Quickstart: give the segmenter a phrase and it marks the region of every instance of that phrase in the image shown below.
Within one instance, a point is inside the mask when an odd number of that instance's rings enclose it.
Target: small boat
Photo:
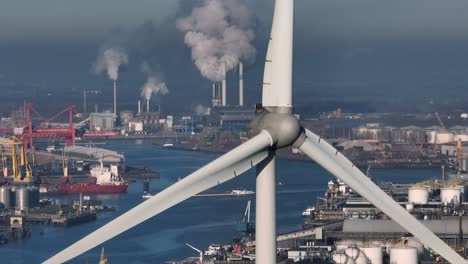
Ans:
[[[309,217],[313,216],[314,213],[316,209],[314,208],[316,207],[308,207],[302,212],[302,216],[305,217]]]
[[[243,189],[233,189],[231,192],[232,195],[250,195],[256,193],[253,191],[251,191]]]
[[[174,144],[172,143],[166,143],[162,145],[162,147],[167,148],[175,147],[174,146]]]
[[[152,197],[153,196],[149,193],[145,191],[146,192],[143,192],[142,198],[144,199],[148,199]]]

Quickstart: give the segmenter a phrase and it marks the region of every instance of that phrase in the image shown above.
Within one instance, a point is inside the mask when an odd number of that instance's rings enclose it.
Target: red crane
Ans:
[[[31,103],[27,103],[9,117],[17,115],[23,111],[25,118],[17,120],[19,128],[13,129],[14,128],[2,129],[1,128],[0,133],[7,134],[15,134],[23,140],[25,144],[25,146],[32,147],[33,143],[33,138],[64,138],[67,146],[74,145],[75,143],[75,133],[73,119],[73,114],[77,108],[73,105],[67,107],[50,118],[46,119],[37,111]],[[68,113],[68,127],[53,127],[48,124],[65,113]],[[42,122],[38,126],[33,128],[31,113],[32,111]]]

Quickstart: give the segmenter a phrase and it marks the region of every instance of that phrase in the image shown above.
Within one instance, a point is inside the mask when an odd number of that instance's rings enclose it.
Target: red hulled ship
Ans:
[[[129,185],[125,183],[123,178],[118,174],[118,165],[111,165],[109,169],[109,167],[104,167],[101,160],[100,165],[93,166],[90,171],[90,175],[95,182],[87,183],[79,183],[74,184],[66,183],[57,186],[59,190],[68,193],[119,193],[126,192]]]

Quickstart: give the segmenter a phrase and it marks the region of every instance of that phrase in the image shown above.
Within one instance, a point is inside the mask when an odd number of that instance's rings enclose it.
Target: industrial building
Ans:
[[[90,129],[94,131],[110,131],[114,129],[114,123],[115,119],[114,114],[109,112],[110,113],[105,112],[107,113],[91,113],[90,116]]]
[[[133,121],[134,115],[133,111],[125,110],[126,111],[121,111],[119,116],[120,118],[120,122],[122,126],[127,126],[132,119]]]
[[[141,112],[131,121],[134,123],[142,123],[145,131],[156,131],[161,129],[161,126],[159,122],[160,117],[160,113],[158,112]]]
[[[235,107],[228,107],[224,108],[213,110],[216,111],[219,117],[219,124],[222,129],[235,132],[244,132],[247,130],[247,126],[251,120],[255,117],[255,113],[253,108]]]

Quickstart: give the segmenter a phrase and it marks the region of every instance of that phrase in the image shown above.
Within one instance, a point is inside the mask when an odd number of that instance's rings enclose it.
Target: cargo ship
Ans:
[[[122,193],[127,191],[128,185],[124,180],[119,174],[117,165],[112,165],[106,168],[100,160],[100,164],[92,167],[90,171],[91,178],[94,182],[75,184],[67,182],[63,184],[57,186],[59,190],[68,193]]]

